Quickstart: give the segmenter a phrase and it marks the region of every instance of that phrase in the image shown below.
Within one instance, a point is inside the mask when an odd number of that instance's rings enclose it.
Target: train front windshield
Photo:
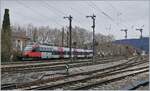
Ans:
[[[32,50],[32,46],[29,46],[25,47],[24,51],[31,51]]]

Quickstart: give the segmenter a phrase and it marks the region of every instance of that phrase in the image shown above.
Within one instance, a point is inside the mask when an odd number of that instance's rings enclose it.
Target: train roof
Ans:
[[[37,45],[39,47],[52,48],[55,50],[57,50],[57,49],[61,47],[56,46],[43,45]],[[76,48],[72,48],[72,50],[76,49],[76,51],[81,51],[92,52],[92,50],[88,49],[82,49]],[[64,50],[69,51],[69,48],[67,47],[62,47],[60,48],[64,48]],[[37,46],[33,44],[34,45],[27,45],[27,47],[32,47]]]

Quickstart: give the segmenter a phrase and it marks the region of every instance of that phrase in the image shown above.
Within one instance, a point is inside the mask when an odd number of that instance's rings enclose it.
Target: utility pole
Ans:
[[[93,25],[91,26],[93,29],[93,56],[92,60],[94,64],[95,60],[95,21],[96,15],[93,14],[92,16],[86,16],[86,18],[91,18],[93,21]]]
[[[62,29],[62,48],[64,45],[64,26]]]
[[[125,29],[122,29],[120,30],[125,32],[125,39],[127,39],[127,31],[129,30]]]
[[[142,34],[143,30],[142,28],[139,28],[135,30],[140,31],[141,35],[140,36],[140,41],[142,44],[142,36],[143,38]],[[141,50],[143,50],[143,46],[141,44]]]
[[[69,45],[70,49],[70,59],[72,62],[72,18],[73,18],[70,14],[68,17],[64,17],[65,20],[67,18],[69,21],[69,25],[70,37],[69,43],[70,47]]]
[[[66,30],[66,43],[67,45],[65,46],[69,47],[68,40],[69,39],[68,36],[69,34],[67,28]]]
[[[138,29],[135,29],[139,31],[140,31],[141,35],[140,38],[144,37],[142,35],[143,29],[141,28]]]

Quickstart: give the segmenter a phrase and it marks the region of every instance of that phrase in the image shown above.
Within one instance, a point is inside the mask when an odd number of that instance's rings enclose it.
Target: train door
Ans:
[[[58,49],[60,58],[64,58],[64,52],[63,47],[59,47]]]
[[[53,52],[52,48],[48,47],[43,46],[45,47],[40,47],[40,50],[42,54],[41,57],[44,59],[48,59],[52,58],[52,50]]]

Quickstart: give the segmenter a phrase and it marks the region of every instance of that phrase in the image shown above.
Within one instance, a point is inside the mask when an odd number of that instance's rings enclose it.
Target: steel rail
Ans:
[[[84,90],[82,89],[86,90],[94,86],[106,83],[111,82],[113,82],[117,80],[120,80],[128,76],[130,76],[142,73],[147,72],[149,71],[148,67],[147,69],[138,71],[139,72],[134,72],[133,70],[133,73],[131,73],[118,77],[116,77],[112,78],[99,81],[95,83],[87,84],[83,86],[73,88],[73,90],[82,90],[80,89]],[[120,71],[120,73],[121,73],[121,72]]]
[[[64,82],[64,83],[56,84],[51,86],[43,86],[43,87],[39,87],[39,88],[37,87],[34,88],[34,89],[39,89],[40,90],[45,88],[53,88],[53,87],[59,87],[59,86],[62,86],[66,84],[71,84],[75,82],[79,82],[79,81],[88,80],[94,77],[97,77],[97,76],[102,76],[102,75],[105,75],[111,72],[110,71],[107,72],[101,73],[99,75],[93,76],[92,77],[87,77],[87,78],[79,79],[74,81]],[[119,70],[119,69],[118,69]],[[113,71],[114,71],[114,70]],[[33,89],[33,88],[32,89]]]
[[[71,69],[73,67],[78,67],[88,65],[92,65],[92,62],[88,60],[89,61],[82,61],[70,62],[66,62],[54,63],[48,64],[34,65],[24,66],[14,67],[10,67],[6,68],[8,67],[4,68],[2,66],[1,70],[2,68],[2,73],[5,72],[14,72],[12,73],[17,72],[32,72],[35,71],[33,72],[38,71],[55,70],[59,70],[65,67],[65,64],[69,64]],[[102,60],[104,61],[100,60],[102,61],[98,61],[95,63],[102,64],[103,63],[114,62],[114,61],[122,59],[123,58],[118,58],[116,59],[110,59],[106,61]],[[78,66],[73,65],[74,64],[82,64]]]
[[[31,82],[29,82],[21,84],[13,84],[15,85],[14,88],[15,90],[16,87],[19,88],[31,86],[41,84],[39,83],[44,83],[52,81],[60,80],[66,78],[72,77],[80,75],[86,75],[94,73],[101,71],[112,69],[112,68],[117,67],[120,65],[122,65],[123,64],[119,64],[119,65],[117,65],[110,67],[102,69],[95,70],[93,71],[83,72],[74,74],[66,75],[68,76],[63,76],[52,78],[47,79],[43,80],[38,80]],[[129,62],[134,59],[137,59],[137,57],[134,57],[129,60],[127,61]],[[8,88],[9,88],[9,87],[8,86]]]
[[[25,87],[35,85],[38,83],[39,85],[39,83],[43,83],[57,80],[64,79],[64,78],[78,75],[81,75],[79,72],[78,74],[74,74],[73,76],[73,74],[69,76],[60,77],[53,79],[48,79],[41,81],[36,81],[32,83],[21,84],[23,85],[21,86],[22,85],[19,86],[18,84],[17,88],[21,87]],[[83,75],[90,74],[90,72],[86,72],[84,73],[81,74]],[[108,69],[106,68],[107,69],[96,70],[98,71],[102,71]],[[131,62],[131,60],[130,60],[126,63]],[[92,71],[95,72],[97,71]],[[111,67],[110,69],[112,69]],[[133,63],[134,63],[134,62],[133,61]],[[123,65],[124,65],[124,64],[123,63]],[[117,68],[117,65],[116,66]],[[92,73],[93,72],[91,72],[91,73]],[[27,84],[28,84],[28,85],[27,86]]]
[[[66,61],[70,61],[70,59],[46,59],[48,60],[44,59],[46,60],[40,60],[32,61],[34,60],[29,61],[25,61],[11,62],[2,62],[1,65],[7,65],[20,64],[24,64],[37,63],[50,62],[59,62],[60,60],[63,61],[61,60]],[[99,58],[99,60],[105,60],[114,58],[116,57],[106,57],[102,58]],[[81,61],[79,60],[83,60],[80,58],[78,59],[77,60]],[[90,59],[91,58],[88,58],[84,60]],[[124,56],[120,56],[118,57],[122,57]]]
[[[122,65],[126,65],[124,64],[119,64],[121,65],[117,65],[110,67],[106,68],[97,70],[94,71],[81,73],[70,76],[66,77],[69,78],[67,77],[72,77],[80,75],[86,75],[94,73],[101,71],[102,73],[102,71],[106,71],[107,72],[103,72],[103,74],[110,73],[110,70],[113,71],[115,70],[112,68],[118,68],[116,69],[117,71],[119,66],[122,67],[124,66]],[[57,85],[69,84],[73,82],[80,81],[84,79],[80,79],[78,80],[70,82],[72,81],[68,82],[66,82],[65,84],[65,82],[61,84],[59,84]],[[53,80],[52,78],[51,81],[54,80],[52,81],[60,80],[64,78],[67,78],[65,77],[61,77],[63,78],[58,78]],[[132,60],[127,61],[130,62]],[[58,86],[56,85],[58,84],[54,85],[54,86]],[[89,76],[88,80],[90,78]],[[102,74],[101,72],[100,75]],[[134,62],[133,61],[133,63],[134,63]],[[124,68],[125,68],[126,67],[124,67]],[[108,70],[109,71],[107,71],[107,70]],[[85,77],[85,79],[86,79],[86,78]],[[41,87],[40,86],[40,88],[41,88]]]

